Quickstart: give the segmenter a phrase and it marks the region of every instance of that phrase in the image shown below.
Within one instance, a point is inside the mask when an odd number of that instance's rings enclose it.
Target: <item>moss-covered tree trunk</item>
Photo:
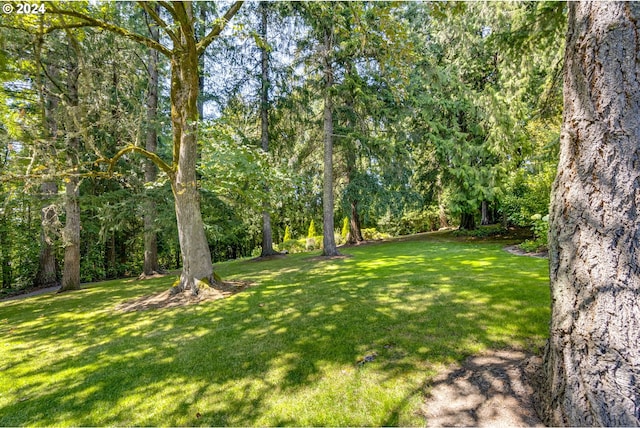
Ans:
[[[638,23],[640,19],[640,3],[570,2],[564,78],[564,110],[559,168],[553,189],[550,219],[550,270],[552,301],[552,317],[549,340],[544,357],[545,383],[541,396],[548,424],[575,426],[640,426],[640,219],[637,214],[640,204],[640,44]]]
[[[171,181],[175,204],[179,241],[182,254],[183,271],[177,291],[191,290],[197,294],[200,283],[211,284],[213,280],[213,267],[200,209],[200,197],[196,178],[198,113],[197,106],[199,82],[198,57],[193,34],[187,34],[183,39],[185,43],[182,50],[175,52],[171,60],[171,118],[173,129],[173,153],[176,170]]]

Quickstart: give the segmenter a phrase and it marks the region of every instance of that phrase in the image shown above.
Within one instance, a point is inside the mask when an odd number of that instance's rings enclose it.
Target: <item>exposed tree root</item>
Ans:
[[[127,312],[153,309],[177,307],[221,299],[232,295],[244,290],[249,287],[255,285],[254,283],[239,281],[227,281],[200,288],[195,296],[190,289],[182,292],[172,292],[173,288],[153,295],[145,296],[122,303],[116,306],[116,310]]]

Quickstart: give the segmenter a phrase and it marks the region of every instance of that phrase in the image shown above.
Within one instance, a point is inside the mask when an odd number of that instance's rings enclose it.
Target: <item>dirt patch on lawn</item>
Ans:
[[[504,248],[504,250],[512,254],[540,258],[548,258],[548,251],[534,252],[527,252],[523,250],[518,246],[520,245],[512,245]]]
[[[481,355],[468,358],[463,364],[452,367],[436,377],[424,406],[424,410],[428,426],[448,426],[501,427],[530,426],[541,427],[545,426],[536,413],[534,405],[534,391],[532,386],[540,370],[541,358],[535,355],[513,350],[487,351]]]
[[[221,284],[217,284],[199,291],[198,295],[195,296],[188,292],[179,293],[171,295],[171,290],[166,290],[162,292],[127,301],[116,306],[116,310],[125,312],[136,311],[140,311],[150,309],[169,308],[201,303],[221,299],[232,295],[242,291],[249,287],[255,285],[255,283],[240,281],[225,281]]]

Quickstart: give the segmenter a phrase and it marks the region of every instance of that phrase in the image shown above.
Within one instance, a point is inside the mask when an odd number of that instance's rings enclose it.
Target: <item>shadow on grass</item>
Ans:
[[[417,413],[427,385],[440,365],[458,361],[482,349],[508,347],[533,348],[543,343],[549,315],[549,295],[545,262],[505,254],[498,245],[472,245],[460,243],[396,242],[345,250],[354,257],[336,260],[308,260],[299,255],[262,263],[234,262],[220,266],[221,276],[259,282],[258,286],[224,300],[181,308],[125,313],[115,311],[113,307],[125,300],[169,287],[171,278],[149,280],[143,283],[116,281],[95,284],[77,293],[0,303],[0,329],[3,339],[0,391],[10,397],[0,400],[0,425],[279,425],[398,425],[423,424],[423,417]],[[369,363],[357,365],[366,355],[375,355]]]

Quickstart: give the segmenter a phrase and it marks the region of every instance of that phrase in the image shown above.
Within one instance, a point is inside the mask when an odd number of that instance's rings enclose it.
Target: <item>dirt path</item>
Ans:
[[[487,427],[544,426],[534,410],[533,391],[531,384],[540,365],[540,358],[520,351],[509,350],[487,351],[482,355],[470,357],[462,365],[454,366],[437,376],[432,385],[432,389],[424,407],[428,426],[462,426]]]
[[[0,301],[5,301],[23,299],[29,297],[40,295],[42,294],[53,293],[57,292],[60,288],[60,286],[54,286],[52,287],[44,288],[35,290],[27,293],[19,294],[4,298],[0,298]]]

